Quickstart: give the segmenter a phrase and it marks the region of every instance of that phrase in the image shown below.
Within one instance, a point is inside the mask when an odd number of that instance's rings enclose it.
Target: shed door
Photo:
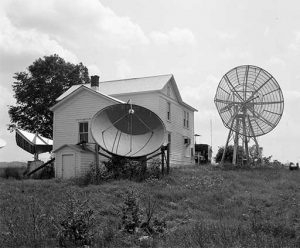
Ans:
[[[75,177],[75,158],[74,154],[63,154],[62,157],[62,178],[70,178]]]

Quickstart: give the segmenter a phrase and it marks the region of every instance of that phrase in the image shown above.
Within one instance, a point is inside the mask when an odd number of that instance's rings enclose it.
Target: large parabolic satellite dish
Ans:
[[[6,141],[0,138],[0,149],[6,146]]]
[[[37,155],[41,153],[50,152],[52,149],[53,145],[53,141],[42,136],[37,133],[33,134],[23,130],[17,129],[16,130],[16,137],[15,135],[17,145],[29,153]]]
[[[105,108],[96,113],[92,119],[91,126],[91,133],[94,139],[100,146],[104,150],[110,154],[124,157],[133,158],[144,157],[158,150],[164,144],[166,129],[161,119],[154,113],[148,109],[144,108],[144,107],[132,104],[115,104],[117,105],[112,105]]]
[[[218,86],[214,101],[224,125],[230,130],[224,150],[224,155],[227,146],[232,134],[234,134],[234,141],[235,149],[237,149],[238,143],[238,139],[242,138],[247,157],[248,159],[248,142],[250,138],[254,140],[258,149],[257,137],[266,134],[273,130],[277,125],[282,117],[284,106],[284,101],[281,89],[275,78],[269,73],[263,69],[252,65],[243,65],[232,69],[223,76]]]

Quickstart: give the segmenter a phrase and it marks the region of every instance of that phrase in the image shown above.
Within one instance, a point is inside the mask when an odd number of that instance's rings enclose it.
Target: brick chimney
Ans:
[[[93,75],[95,76],[91,76],[91,89],[96,90],[94,91],[99,91],[99,76],[97,75]]]

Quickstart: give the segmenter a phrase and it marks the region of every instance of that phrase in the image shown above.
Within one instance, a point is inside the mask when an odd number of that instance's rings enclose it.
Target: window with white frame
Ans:
[[[88,122],[79,122],[79,142],[88,142]]]
[[[183,124],[184,127],[189,128],[189,112],[185,111],[184,110]]]
[[[191,139],[188,137],[184,137],[185,153],[185,157],[190,157],[191,155]]]
[[[167,120],[171,120],[171,103],[169,102],[167,102]]]
[[[186,112],[186,127],[189,128],[189,112]]]

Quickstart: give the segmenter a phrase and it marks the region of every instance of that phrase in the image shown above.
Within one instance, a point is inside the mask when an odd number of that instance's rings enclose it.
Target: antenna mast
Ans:
[[[259,149],[257,137],[266,134],[274,129],[277,125],[282,117],[284,106],[284,101],[282,92],[280,86],[272,75],[263,69],[256,66],[248,65],[243,65],[232,69],[223,76],[218,86],[214,100],[216,106],[223,123],[229,130],[229,131],[222,158],[222,163],[224,162],[225,154],[227,148],[230,140],[234,140],[234,145],[233,164],[243,164],[244,159],[248,164],[249,158],[248,144],[252,139],[256,145],[257,153],[259,155]],[[238,144],[241,139],[241,146]],[[242,149],[242,155],[240,151]]]

